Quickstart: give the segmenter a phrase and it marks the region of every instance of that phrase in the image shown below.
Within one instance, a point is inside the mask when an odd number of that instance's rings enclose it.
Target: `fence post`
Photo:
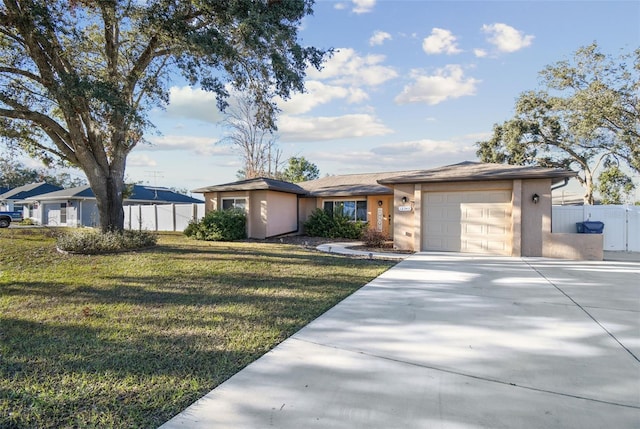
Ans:
[[[174,203],[171,204],[172,220],[172,227],[173,225],[172,231],[176,232],[177,225],[176,216],[177,218],[176,209],[176,204]]]

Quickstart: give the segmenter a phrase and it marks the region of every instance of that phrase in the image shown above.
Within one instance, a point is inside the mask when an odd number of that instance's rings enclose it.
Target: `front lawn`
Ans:
[[[155,428],[392,265],[389,261],[351,259],[308,251],[296,246],[268,243],[220,243],[193,241],[176,234],[161,234],[156,248],[138,252],[97,256],[63,255],[56,252],[54,238],[44,229],[0,229],[0,428],[114,427],[121,428]]]

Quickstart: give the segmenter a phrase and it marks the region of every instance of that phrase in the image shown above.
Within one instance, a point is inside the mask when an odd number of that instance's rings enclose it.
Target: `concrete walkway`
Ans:
[[[333,242],[331,243],[327,243],[316,246],[317,250],[328,253],[336,253],[351,256],[358,256],[371,259],[378,259],[401,260],[405,259],[411,255],[411,253],[374,252],[352,248],[364,244],[361,242]]]
[[[640,264],[633,262],[581,262],[531,258],[516,258],[437,253],[412,255],[343,301],[168,422],[161,428],[368,428],[639,428],[640,422]]]

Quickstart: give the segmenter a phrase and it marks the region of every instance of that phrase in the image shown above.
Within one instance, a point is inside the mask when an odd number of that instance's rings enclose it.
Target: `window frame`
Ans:
[[[246,213],[248,208],[248,198],[245,196],[238,196],[236,197],[222,197],[220,206],[221,210],[227,210],[236,209],[241,210]],[[225,201],[233,201],[231,207],[225,208]],[[243,201],[243,204],[240,206],[237,205],[237,201]]]
[[[368,203],[367,199],[345,199],[333,200],[325,199],[323,202],[322,208],[332,216],[338,207],[342,207],[342,214],[350,218],[351,223],[359,221],[364,222],[368,222]],[[348,211],[352,213],[345,213],[344,209],[348,203],[353,203],[353,205]],[[327,207],[330,203],[331,207]]]

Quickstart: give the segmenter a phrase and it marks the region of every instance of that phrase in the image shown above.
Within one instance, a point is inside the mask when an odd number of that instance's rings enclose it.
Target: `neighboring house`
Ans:
[[[28,209],[32,203],[29,199],[36,196],[64,189],[62,187],[45,183],[46,182],[40,182],[38,183],[33,183],[17,187],[1,194],[0,195],[0,210],[13,211]]]
[[[463,163],[428,170],[332,176],[296,184],[261,178],[202,188],[193,191],[204,194],[207,211],[232,207],[241,207],[247,211],[248,219],[247,234],[253,238],[264,238],[284,234],[302,232],[302,225],[314,209],[321,208],[329,210],[338,207],[355,220],[367,220],[370,226],[392,238],[397,249],[420,251],[451,251],[516,256],[545,256],[578,259],[602,259],[602,236],[598,234],[552,234],[551,229],[552,190],[563,186],[577,173],[567,170],[470,162]]]
[[[30,198],[29,202],[34,205],[29,217],[39,224],[53,226],[97,226],[99,222],[99,215],[95,196],[89,185],[66,189],[64,189]],[[130,196],[123,200],[123,205],[142,205],[202,203],[202,201],[185,195],[174,192],[166,188],[134,185]]]
[[[13,188],[1,187],[0,185],[0,195],[1,195],[11,190]]]

